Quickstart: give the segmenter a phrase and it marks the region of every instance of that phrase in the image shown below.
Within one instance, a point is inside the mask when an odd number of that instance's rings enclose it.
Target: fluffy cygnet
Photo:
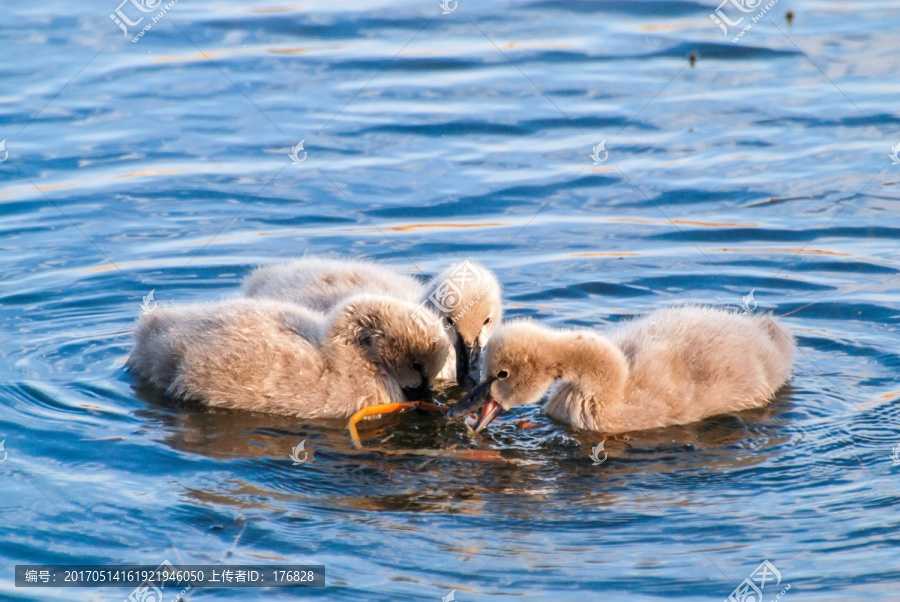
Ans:
[[[472,385],[477,381],[481,351],[502,318],[501,288],[494,274],[480,263],[470,260],[455,262],[426,284],[394,268],[359,259],[306,256],[301,258],[258,268],[243,281],[243,293],[249,297],[274,299],[296,303],[317,311],[328,311],[351,295],[361,293],[386,295],[418,304],[427,311],[412,311],[409,317],[418,323],[428,322],[431,309],[439,315],[453,346],[450,357],[439,379],[455,379],[465,385]],[[431,327],[424,325],[423,331]]]
[[[503,411],[519,405],[538,402],[556,381],[560,381],[543,408],[547,415],[578,428],[612,434],[694,422],[715,415],[764,406],[791,375],[793,339],[786,329],[771,316],[760,314],[751,315],[703,307],[684,307],[659,310],[600,334],[587,330],[554,330],[529,321],[512,321],[501,326],[486,346],[481,384],[447,414],[454,417],[481,410],[474,427],[478,432]]]
[[[347,418],[364,406],[397,401],[425,399],[449,352],[449,341],[436,322],[426,332],[408,318],[417,305],[390,297],[362,295],[350,298],[325,315],[291,303],[257,299],[237,298],[218,302],[159,307],[137,319],[136,344],[127,364],[133,371],[174,396],[203,401],[209,405],[310,418]]]

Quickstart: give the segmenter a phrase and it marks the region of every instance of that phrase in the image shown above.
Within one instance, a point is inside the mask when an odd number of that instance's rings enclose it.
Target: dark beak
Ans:
[[[416,401],[431,402],[433,393],[427,378],[420,371],[419,373],[421,378],[419,386],[413,387],[404,387],[402,390],[407,401]]]
[[[490,394],[490,388],[494,379],[492,378],[480,384],[470,391],[468,395],[451,407],[447,414],[448,418],[455,418],[481,410],[472,428],[476,433],[481,431],[503,411],[502,407],[497,401],[493,400]]]
[[[463,387],[471,387],[477,384],[478,378],[477,369],[481,348],[477,339],[472,345],[467,345],[461,337],[457,337],[455,348],[456,352],[456,372],[458,384]]]

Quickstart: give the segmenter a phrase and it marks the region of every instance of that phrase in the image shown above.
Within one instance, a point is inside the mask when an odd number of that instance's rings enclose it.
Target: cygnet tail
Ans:
[[[758,318],[765,333],[771,341],[773,352],[766,363],[768,370],[768,382],[773,392],[779,389],[790,378],[792,370],[795,345],[795,341],[788,328],[774,317],[769,315],[760,315]]]
[[[170,336],[171,321],[164,310],[160,308],[156,311],[142,315],[137,322],[134,335],[136,340],[135,346],[127,361],[127,365],[133,372],[166,389],[175,377],[178,362],[181,355],[177,350],[173,348],[176,337]]]

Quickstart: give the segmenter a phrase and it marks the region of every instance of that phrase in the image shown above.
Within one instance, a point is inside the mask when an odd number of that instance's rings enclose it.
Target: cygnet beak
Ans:
[[[475,387],[469,394],[453,406],[447,414],[448,418],[455,418],[481,410],[472,428],[477,433],[481,431],[503,411],[502,406],[490,396],[490,388],[494,379],[490,379]]]
[[[415,387],[406,387],[402,388],[403,393],[407,401],[431,402],[433,396],[433,392],[427,379],[421,371],[419,373],[421,377],[420,384]]]
[[[478,363],[481,352],[481,346],[477,339],[470,345],[466,344],[461,337],[457,337],[455,346],[456,356],[456,372],[458,384],[463,387],[470,387],[476,385],[478,381]]]

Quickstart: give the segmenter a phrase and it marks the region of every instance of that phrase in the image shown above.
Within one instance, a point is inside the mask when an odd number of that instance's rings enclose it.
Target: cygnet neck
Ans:
[[[561,384],[551,397],[545,409],[548,414],[582,428],[589,428],[593,430],[605,430],[608,420],[622,411],[625,401],[628,372],[628,362],[621,349],[608,339],[587,331],[561,332],[546,350],[557,359],[553,366],[557,371],[556,375]]]

